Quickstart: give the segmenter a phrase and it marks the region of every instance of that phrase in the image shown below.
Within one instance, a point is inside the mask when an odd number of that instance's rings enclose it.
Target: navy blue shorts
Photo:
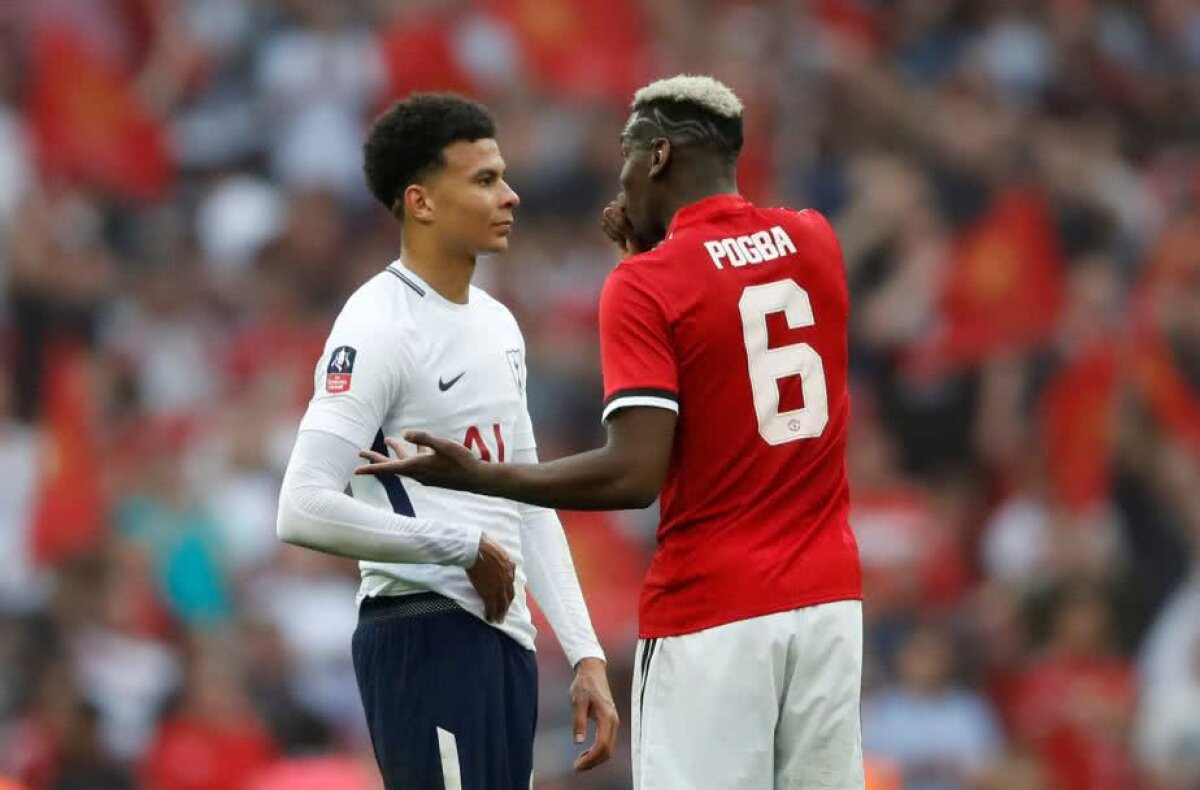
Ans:
[[[431,592],[405,596],[364,599],[352,643],[353,661],[375,755],[388,790],[530,790],[533,746],[537,709],[537,672],[534,653],[442,596]]]

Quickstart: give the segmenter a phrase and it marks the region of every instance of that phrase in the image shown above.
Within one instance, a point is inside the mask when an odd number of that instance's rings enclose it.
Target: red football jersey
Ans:
[[[599,307],[606,400],[604,419],[624,406],[657,406],[679,412],[667,480],[662,493],[658,545],[642,590],[639,636],[649,638],[683,634],[734,621],[826,602],[861,598],[861,574],[857,549],[848,521],[849,497],[844,460],[849,407],[846,377],[848,301],[842,252],[829,223],[817,212],[759,208],[736,194],[708,197],[677,212],[665,240],[652,251],[623,260],[607,278]]]

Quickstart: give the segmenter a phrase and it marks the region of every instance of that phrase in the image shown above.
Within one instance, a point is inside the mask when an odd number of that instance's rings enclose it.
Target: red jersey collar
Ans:
[[[684,228],[706,222],[716,215],[741,208],[749,204],[745,198],[738,194],[720,194],[710,196],[683,207],[676,212],[669,226],[667,233],[668,238]]]

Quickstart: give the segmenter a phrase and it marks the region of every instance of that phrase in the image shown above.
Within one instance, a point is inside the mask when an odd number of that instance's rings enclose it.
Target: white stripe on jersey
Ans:
[[[602,414],[601,422],[606,422],[611,414],[622,408],[644,406],[667,409],[679,414],[679,406],[678,402],[669,398],[645,395],[631,395],[616,398],[605,407]]]

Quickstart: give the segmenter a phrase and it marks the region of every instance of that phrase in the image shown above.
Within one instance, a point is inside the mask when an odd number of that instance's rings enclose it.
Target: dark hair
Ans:
[[[447,93],[415,93],[394,104],[375,119],[363,147],[364,173],[373,196],[390,211],[394,211],[406,188],[445,164],[444,147],[459,141],[471,142],[495,136],[494,121],[482,105],[458,95]]]
[[[690,146],[706,148],[729,159],[736,159],[744,143],[742,118],[721,115],[694,102],[671,99],[653,99],[636,103],[633,110],[637,122],[630,126],[634,136],[646,142],[652,137],[661,136],[670,140],[673,146],[685,147]]]

